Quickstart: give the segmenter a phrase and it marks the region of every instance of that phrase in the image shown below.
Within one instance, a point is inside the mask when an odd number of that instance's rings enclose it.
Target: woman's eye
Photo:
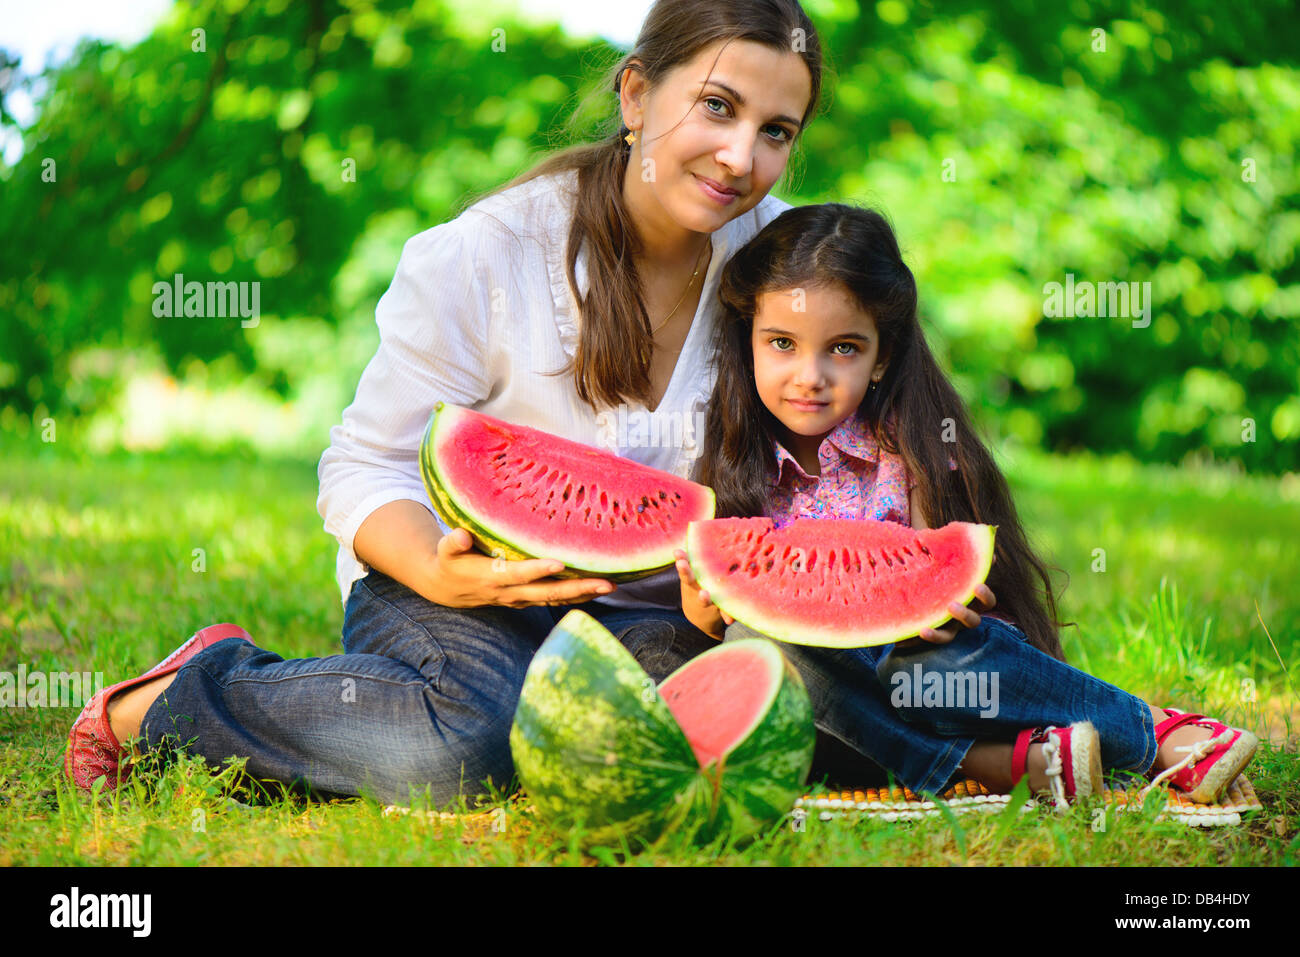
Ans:
[[[726,116],[729,112],[729,104],[724,100],[715,96],[702,98],[708,112],[717,116]],[[770,137],[782,143],[791,142],[793,137],[789,130],[784,127],[774,124],[765,127]],[[719,104],[726,109],[721,110],[715,109],[709,104]]]

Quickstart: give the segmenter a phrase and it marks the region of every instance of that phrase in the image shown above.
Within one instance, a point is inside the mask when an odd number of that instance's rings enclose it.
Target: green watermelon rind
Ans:
[[[788,643],[831,648],[865,647],[893,643],[919,634],[922,629],[941,627],[953,617],[946,610],[931,618],[902,621],[894,625],[879,626],[871,633],[858,628],[846,634],[829,629],[820,630],[808,622],[773,616],[767,609],[757,606],[743,595],[735,594],[724,579],[717,576],[700,559],[703,550],[699,538],[704,523],[693,522],[688,525],[686,554],[695,579],[708,594],[712,603],[732,618],[769,637]],[[979,557],[966,587],[955,589],[951,600],[964,605],[974,599],[977,586],[986,580],[994,558],[994,540],[997,526],[962,523],[969,526],[968,541]]]
[[[512,560],[555,557],[562,549],[553,549],[551,554],[534,554],[517,546],[501,533],[456,504],[456,499],[437,464],[437,458],[434,452],[440,431],[450,421],[453,427],[460,413],[471,411],[460,406],[438,401],[430,417],[421,444],[419,459],[421,475],[435,510],[450,528],[466,528],[480,549],[492,556]],[[652,565],[639,565],[636,559],[620,559],[624,567],[590,567],[570,561],[553,577],[565,579],[597,577],[620,583],[640,580],[671,569],[674,561],[669,557],[666,561]],[[692,483],[707,497],[709,517],[715,512],[716,500],[712,489]],[[683,542],[670,544],[660,549],[670,556],[673,550],[683,547]]]
[[[558,831],[581,830],[584,845],[655,840],[686,811],[675,796],[689,790],[700,771],[694,753],[650,679],[620,642],[593,618],[575,609],[559,622],[538,651],[528,669],[509,738],[518,777],[544,821]]]

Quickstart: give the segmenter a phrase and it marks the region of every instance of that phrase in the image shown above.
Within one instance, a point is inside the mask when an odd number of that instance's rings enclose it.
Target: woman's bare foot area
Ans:
[[[160,694],[171,684],[175,677],[175,672],[144,683],[114,696],[107,704],[106,709],[112,731],[117,740],[124,743],[138,736],[141,723],[145,714]]]

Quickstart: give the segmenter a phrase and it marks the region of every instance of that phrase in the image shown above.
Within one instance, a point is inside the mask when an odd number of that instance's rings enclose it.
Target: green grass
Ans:
[[[76,708],[0,708],[0,864],[693,864],[1024,864],[1203,865],[1300,863],[1300,770],[1296,688],[1300,674],[1300,599],[1291,587],[1300,577],[1300,492],[1295,481],[1259,478],[1223,470],[1144,467],[1122,460],[1021,455],[1007,466],[1029,532],[1069,579],[1062,613],[1078,624],[1063,634],[1070,661],[1157,704],[1203,711],[1256,730],[1265,742],[1249,773],[1266,808],[1239,827],[1202,831],[1144,814],[1107,815],[1105,830],[1094,830],[1092,807],[1057,816],[1045,809],[1019,817],[957,817],[905,823],[810,817],[798,831],[788,822],[744,849],[685,846],[674,839],[630,857],[613,848],[581,852],[577,836],[552,834],[515,800],[499,797],[477,814],[385,816],[383,807],[367,799],[326,804],[275,794],[254,802],[234,786],[238,765],[213,775],[187,761],[135,776],[119,793],[72,793],[61,775],[62,750]],[[0,671],[102,671],[105,685],[141,672],[204,623],[235,620],[265,646],[289,658],[337,653],[343,613],[333,578],[335,547],[315,511],[315,462],[192,453],[92,459],[70,452],[67,438],[46,446],[0,438]]]

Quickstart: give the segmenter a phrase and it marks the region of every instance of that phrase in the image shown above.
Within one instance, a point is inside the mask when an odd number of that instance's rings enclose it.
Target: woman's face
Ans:
[[[646,88],[643,75],[634,69],[624,74],[622,96],[624,124],[637,133],[624,186],[631,207],[649,228],[665,233],[684,230],[709,234],[760,203],[784,172],[800,122],[811,98],[811,74],[801,57],[790,50],[779,51],[751,41],[717,41],[668,73],[654,88]]]
[[[838,284],[762,293],[758,298],[752,333],[755,383],[760,399],[782,426],[782,443],[811,475],[816,472],[817,453],[822,441],[836,426],[856,412],[872,381],[879,381],[885,370],[875,321],[844,286]]]

